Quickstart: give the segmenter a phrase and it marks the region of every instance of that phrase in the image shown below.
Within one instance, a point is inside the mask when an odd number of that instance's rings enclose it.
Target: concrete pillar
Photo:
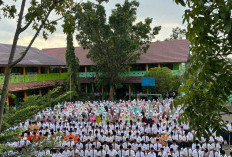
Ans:
[[[50,67],[47,67],[47,74],[51,73],[50,72]]]
[[[23,67],[23,75],[26,75],[26,67]]]
[[[181,70],[181,63],[179,63],[179,70]]]
[[[62,73],[62,69],[63,68],[59,67],[59,73]]]
[[[88,92],[88,84],[85,85],[85,91],[87,95]]]
[[[146,71],[149,71],[149,67],[147,63],[146,66]]]
[[[24,92],[24,100],[28,99],[27,98],[27,92],[26,91],[22,91]]]
[[[162,65],[158,64],[158,68],[162,67],[160,66]]]
[[[42,91],[43,90],[39,89],[39,95],[42,96]]]
[[[41,74],[41,67],[38,67],[38,74]]]
[[[87,72],[87,66],[85,66],[85,72]]]
[[[7,71],[7,67],[4,67],[4,75],[6,75]]]

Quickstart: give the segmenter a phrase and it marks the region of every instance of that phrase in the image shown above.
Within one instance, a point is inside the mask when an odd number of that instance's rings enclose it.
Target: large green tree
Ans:
[[[121,79],[120,73],[126,72],[128,68],[128,64],[135,63],[137,59],[139,59],[140,55],[148,50],[149,44],[154,37],[159,31],[162,28],[160,27],[151,28],[152,19],[148,18],[145,19],[145,22],[141,22],[135,23],[136,19],[136,12],[139,5],[138,1],[132,1],[130,2],[127,0],[122,4],[116,4],[116,8],[112,10],[112,13],[107,20],[107,18],[105,9],[103,5],[102,6],[103,1],[99,0],[97,4],[91,2],[83,3],[79,6],[77,10],[76,17],[78,22],[77,29],[78,33],[76,37],[82,47],[89,50],[88,56],[96,65],[96,81],[101,85],[106,85],[110,86],[110,99],[112,99],[114,90],[118,85]]]
[[[42,1],[32,0],[27,3],[27,0],[21,0],[21,4],[20,8],[17,8],[14,3],[18,2],[15,0],[13,2],[6,0],[0,0],[0,16],[5,18],[9,18],[16,19],[17,23],[12,45],[10,53],[7,67],[7,71],[5,77],[2,93],[0,105],[0,131],[1,129],[1,125],[2,119],[8,87],[12,68],[21,61],[25,57],[38,35],[42,32],[43,38],[47,40],[49,33],[53,33],[56,29],[57,21],[65,16],[73,10],[75,4],[73,0],[40,0]],[[19,39],[21,34],[29,29],[32,28],[35,32],[31,40],[28,44],[26,48],[21,54],[20,58],[14,58]],[[52,19],[51,14],[52,12],[56,14],[60,18],[56,19]],[[26,11],[27,8],[27,13]]]
[[[155,85],[156,86],[152,87],[152,93],[163,94],[169,93],[175,91],[177,91],[183,80],[182,81],[182,76],[180,76],[173,74],[171,70],[169,68],[165,67],[160,68],[156,67],[155,68],[151,68],[144,76],[145,77],[154,77],[155,79]]]
[[[224,0],[210,1],[212,0],[175,0],[175,2],[184,6],[187,6],[184,16],[184,22],[187,22],[187,37],[190,42],[190,52],[192,53],[192,57],[188,69],[186,77],[187,81],[181,90],[185,92],[185,96],[177,104],[183,104],[184,113],[182,114],[181,119],[185,121],[189,121],[191,128],[197,130],[198,135],[203,135],[207,136],[210,135],[210,128],[214,132],[221,133],[225,125],[221,115],[222,112],[229,112],[225,106],[229,96],[232,92],[232,67],[227,57],[232,54],[232,19],[231,15],[232,5],[232,1]]]

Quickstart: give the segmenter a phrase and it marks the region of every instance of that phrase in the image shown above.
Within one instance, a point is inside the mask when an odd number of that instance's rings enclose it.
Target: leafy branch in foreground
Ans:
[[[41,111],[47,108],[48,107],[52,107],[60,102],[67,100],[70,93],[68,92],[63,93],[65,94],[60,95],[59,92],[61,88],[62,87],[57,87],[43,96],[34,96],[28,97],[28,99],[23,102],[17,110],[11,113],[5,114],[3,118],[3,122],[2,131],[20,122],[26,121],[26,120],[31,118],[36,114]]]
[[[213,1],[207,0],[203,1],[193,0],[175,0],[175,2],[189,8],[185,10],[184,21],[188,23],[187,30],[188,30],[187,37],[191,43],[190,52],[192,53],[192,57],[188,67],[185,85],[179,90],[185,92],[185,96],[178,100],[176,104],[183,104],[183,108],[184,112],[181,117],[181,120],[186,122],[189,121],[191,128],[197,131],[198,137],[202,135],[208,137],[213,132],[219,134],[224,131],[225,125],[220,112],[228,113],[228,110],[225,106],[229,96],[232,92],[232,66],[227,57],[232,54],[232,19],[231,15],[232,5],[232,1],[223,0],[219,1]]]

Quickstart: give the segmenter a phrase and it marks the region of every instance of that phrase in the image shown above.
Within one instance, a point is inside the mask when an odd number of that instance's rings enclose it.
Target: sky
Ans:
[[[177,5],[171,0],[137,0],[141,3],[137,11],[137,21],[144,21],[144,19],[148,17],[153,19],[151,26],[153,27],[157,26],[161,26],[162,28],[158,35],[155,37],[154,41],[159,40],[161,41],[170,36],[172,32],[172,28],[179,27],[186,28],[186,24],[182,24],[182,17],[184,13],[184,7]],[[44,40],[41,35],[37,38],[32,46],[41,49],[47,48],[66,47],[66,37],[62,30],[62,21],[58,24],[56,32],[49,36],[48,40]],[[17,19],[6,19],[2,18],[0,21],[0,43],[12,44],[14,33],[15,32]],[[21,34],[17,45],[27,46],[32,37],[35,32],[31,29],[30,29]],[[124,0],[109,0],[108,4],[105,4],[107,16],[111,15],[111,10],[115,8],[115,4],[124,2]],[[74,38],[74,46],[79,46],[77,41]],[[16,5],[16,6],[20,7],[19,0]],[[52,18],[55,18],[55,15],[52,15]]]

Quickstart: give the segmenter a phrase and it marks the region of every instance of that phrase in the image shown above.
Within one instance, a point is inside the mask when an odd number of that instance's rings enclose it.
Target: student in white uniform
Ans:
[[[175,152],[174,152],[173,148],[170,148],[170,153],[169,151],[168,156],[174,157],[175,156]]]
[[[224,150],[221,151],[221,156],[219,157],[227,157],[227,156]]]
[[[89,156],[92,157],[97,157],[98,152],[97,151],[95,148],[95,145],[92,145],[92,149],[90,150],[89,151]]]
[[[113,157],[117,155],[117,152],[114,148],[113,150],[113,146],[110,146],[110,150],[106,153],[109,154],[110,157]]]
[[[126,156],[133,157],[135,156],[135,154],[134,150],[131,149],[131,144],[130,146],[129,144],[128,149],[126,152]]]
[[[139,147],[138,150],[138,152],[137,152],[135,157],[145,157],[144,151],[143,153],[141,147]]]
[[[178,149],[175,153],[174,157],[183,157],[183,152],[181,151],[181,147],[178,147]]]
[[[190,144],[187,144],[186,149],[185,147],[183,151],[183,155],[184,157],[188,157],[192,156],[192,151],[190,147]]]
[[[99,150],[97,154],[97,156],[101,157],[105,157],[106,156],[106,152],[107,151],[103,150],[103,146],[100,146]]]
[[[63,156],[68,156],[66,157],[71,156],[71,152],[68,150],[68,146],[66,144],[65,149],[62,153]]]
[[[173,140],[173,144],[169,147],[174,149],[172,150],[175,152],[176,152],[179,146],[177,145],[175,140]]]
[[[127,151],[123,150],[123,146],[121,144],[120,148],[121,149],[117,151],[117,155],[120,157],[125,157],[126,156],[126,152]]]
[[[201,151],[199,146],[197,145],[195,150],[193,151],[192,156],[195,157],[203,157],[203,152]]]
[[[62,155],[59,150],[58,148],[56,151],[57,152],[53,154],[52,157],[62,157]]]
[[[154,148],[151,148],[149,152],[148,153],[147,157],[156,157],[156,153],[154,152]]]
[[[163,146],[158,154],[158,156],[163,157],[168,157],[168,154],[165,152]]]

